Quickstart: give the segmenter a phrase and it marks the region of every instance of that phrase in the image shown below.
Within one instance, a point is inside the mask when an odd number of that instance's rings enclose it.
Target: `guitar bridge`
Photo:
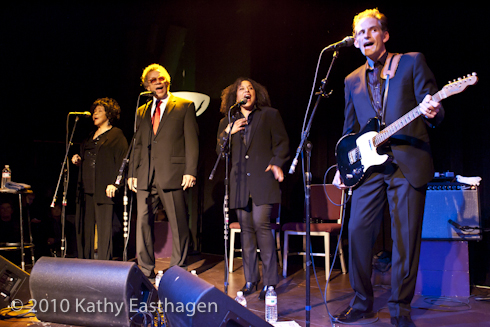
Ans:
[[[359,147],[355,147],[355,148],[351,150],[348,152],[348,156],[349,164],[351,165],[355,163],[356,162],[361,159],[360,154]]]

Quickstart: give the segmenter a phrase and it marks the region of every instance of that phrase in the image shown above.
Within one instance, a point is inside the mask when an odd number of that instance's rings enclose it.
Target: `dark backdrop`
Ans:
[[[154,61],[167,67],[173,79],[171,90],[197,91],[211,96],[211,103],[207,111],[199,117],[201,152],[198,186],[192,193],[194,232],[198,237],[198,248],[205,252],[222,253],[222,224],[223,164],[212,182],[207,179],[215,161],[215,134],[221,116],[218,111],[220,91],[241,75],[251,77],[267,87],[274,107],[280,110],[290,137],[292,156],[299,142],[302,123],[313,84],[316,91],[330,64],[331,53],[327,53],[321,61],[318,78],[313,80],[319,54],[324,47],[351,34],[352,17],[363,9],[377,7],[388,16],[391,38],[386,47],[393,52],[419,51],[424,52],[441,88],[449,80],[474,72],[478,73],[481,82],[464,93],[445,100],[446,120],[433,134],[432,145],[437,172],[450,170],[463,176],[482,176],[481,195],[482,220],[487,227],[490,206],[486,164],[489,160],[488,142],[490,130],[487,126],[488,101],[485,97],[488,71],[481,45],[486,12],[467,1],[454,5],[438,6],[426,3],[422,6],[390,1],[341,2],[324,0],[248,1],[201,1],[180,0],[170,1],[58,2],[12,2],[3,6],[0,16],[0,52],[2,111],[0,165],[10,164],[14,181],[32,184],[39,203],[49,203],[56,184],[64,153],[68,111],[87,111],[94,100],[101,97],[114,97],[120,104],[124,113],[118,124],[130,140],[137,97],[143,89],[138,82],[143,68]],[[312,169],[314,183],[320,183],[327,168],[334,164],[334,147],[341,134],[343,116],[343,78],[365,61],[359,50],[354,47],[342,50],[331,73],[327,89],[333,91],[331,97],[320,102],[309,140],[313,142]],[[283,185],[283,221],[301,220],[303,209],[302,179],[299,166],[294,175],[288,175]],[[93,128],[91,119],[80,119],[74,138],[74,147],[69,156],[78,151],[78,144]],[[488,271],[488,241],[476,245],[477,260],[481,270]],[[77,171],[72,168],[67,212],[73,212],[74,190]],[[72,116],[68,123],[70,130],[73,125]]]

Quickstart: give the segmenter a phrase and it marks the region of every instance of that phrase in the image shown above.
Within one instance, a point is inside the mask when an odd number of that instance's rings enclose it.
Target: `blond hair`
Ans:
[[[162,66],[158,64],[154,63],[146,67],[143,72],[141,78],[141,83],[146,89],[148,86],[147,76],[149,72],[158,70],[165,78],[168,83],[167,90],[168,91],[171,82],[171,78],[169,74],[166,69]]]
[[[388,30],[387,21],[387,17],[383,14],[376,8],[374,9],[368,9],[358,14],[354,17],[352,27],[354,37],[356,34],[356,26],[362,19],[371,17],[377,19],[379,23],[382,30],[382,31],[386,31]]]

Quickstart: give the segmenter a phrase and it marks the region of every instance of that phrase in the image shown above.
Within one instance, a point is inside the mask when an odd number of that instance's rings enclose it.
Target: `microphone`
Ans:
[[[354,39],[352,36],[348,36],[343,39],[343,40],[336,43],[332,44],[325,48],[324,49],[323,51],[326,51],[337,50],[343,47],[348,47],[353,45],[354,43]]]
[[[456,222],[450,219],[448,221],[449,225],[450,224],[456,228],[457,229],[461,231],[465,230],[464,229],[463,227]]]
[[[248,100],[248,98],[243,98],[242,100],[237,102],[232,106],[230,107],[230,111],[231,110],[236,107],[240,105],[246,104]]]
[[[143,91],[145,92],[141,92],[140,95],[140,96],[153,97],[154,95],[154,93],[149,91]]]
[[[86,111],[82,112],[69,112],[69,115],[75,115],[87,117],[91,117],[91,113],[89,111]]]

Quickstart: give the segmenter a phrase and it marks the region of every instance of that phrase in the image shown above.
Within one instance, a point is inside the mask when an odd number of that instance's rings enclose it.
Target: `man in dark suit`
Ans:
[[[355,17],[353,25],[355,41],[354,45],[367,57],[367,62],[345,78],[345,117],[343,134],[352,133],[357,125],[361,129],[365,126],[369,119],[376,116],[383,122],[389,125],[419,104],[422,115],[390,138],[388,153],[392,155],[393,161],[370,175],[353,193],[349,227],[350,281],[355,295],[347,309],[334,318],[340,322],[353,322],[363,318],[374,317],[373,308],[374,295],[371,282],[373,246],[380,229],[385,205],[388,204],[391,217],[393,247],[392,262],[391,295],[388,305],[391,317],[391,323],[396,326],[415,326],[410,315],[410,304],[414,295],[420,250],[422,222],[425,200],[426,184],[432,179],[434,171],[429,142],[428,129],[439,124],[443,120],[444,110],[440,104],[432,100],[431,94],[437,93],[435,78],[426,63],[423,55],[419,53],[408,53],[401,56],[396,70],[389,78],[389,88],[385,88],[387,82],[381,72],[384,65],[390,65],[392,56],[386,52],[385,44],[389,38],[386,18],[376,9],[364,11]],[[333,182],[340,188],[345,188],[338,171]]]
[[[137,220],[136,242],[138,262],[144,274],[150,278],[154,278],[155,257],[153,245],[154,241],[153,226],[158,203],[162,202],[171,227],[172,237],[172,253],[170,265],[185,266],[189,240],[189,232],[186,205],[184,195],[186,189],[194,186],[196,181],[198,160],[198,128],[196,120],[194,103],[174,96],[169,92],[170,82],[170,77],[166,69],[157,64],[153,64],[144,69],[142,76],[142,82],[146,90],[153,93],[153,100],[139,108],[137,114],[137,129],[133,154],[130,159],[128,185],[137,195],[137,205],[138,209]]]

